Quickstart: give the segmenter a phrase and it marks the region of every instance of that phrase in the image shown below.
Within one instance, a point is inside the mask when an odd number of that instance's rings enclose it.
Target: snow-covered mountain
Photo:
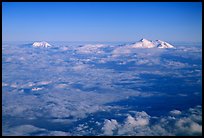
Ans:
[[[42,42],[34,42],[33,45],[35,47],[48,47],[52,46],[48,43],[44,41]]]
[[[151,41],[148,40],[143,38],[144,39],[142,39],[139,41],[130,45],[132,48],[174,48],[174,46],[166,42],[161,40]]]
[[[164,41],[158,40],[156,40],[155,43],[158,48],[174,48],[174,46]]]
[[[135,43],[131,46],[134,48],[151,48],[155,47],[154,43],[148,40],[143,38],[144,39],[142,39],[138,42]]]

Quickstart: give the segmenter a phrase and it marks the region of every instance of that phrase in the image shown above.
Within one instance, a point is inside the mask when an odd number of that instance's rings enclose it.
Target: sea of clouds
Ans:
[[[201,89],[202,85],[202,47],[199,45],[175,45],[176,49],[131,49],[123,45],[116,45],[108,43],[76,44],[70,43],[66,44],[57,43],[48,48],[38,47],[32,47],[32,44],[17,44],[3,43],[2,49],[2,119],[3,135],[202,135],[202,93]],[[157,105],[152,102],[152,105],[144,105],[150,99],[157,99],[167,99],[167,102],[162,101],[157,101],[161,108],[156,110]],[[176,104],[171,103],[172,99],[176,99]],[[142,103],[136,103],[141,99]],[[155,110],[155,114],[149,112]]]

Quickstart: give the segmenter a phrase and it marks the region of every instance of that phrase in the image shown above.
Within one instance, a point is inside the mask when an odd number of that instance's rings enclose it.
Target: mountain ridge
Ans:
[[[175,47],[167,42],[160,40],[156,40],[154,41],[143,38],[141,39],[137,42],[134,43],[130,45],[132,48],[175,48]]]

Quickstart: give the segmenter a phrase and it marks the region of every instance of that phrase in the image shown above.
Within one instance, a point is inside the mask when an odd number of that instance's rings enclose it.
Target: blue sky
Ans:
[[[88,2],[84,3],[80,2],[69,2],[65,3],[59,2],[41,3],[26,2],[10,3],[3,2],[2,24],[3,34],[3,41],[35,41],[39,40],[52,41],[137,41],[138,39],[145,38],[152,40],[159,39],[167,41],[177,41],[202,42],[202,3],[200,2],[193,3],[187,2],[153,2],[155,3],[147,2],[126,2],[119,3],[113,2],[104,3],[98,2]]]

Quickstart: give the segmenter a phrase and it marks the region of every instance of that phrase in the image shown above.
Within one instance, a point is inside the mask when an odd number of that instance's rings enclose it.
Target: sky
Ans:
[[[125,2],[52,2],[3,2],[2,7],[2,37],[3,41],[105,41],[109,42],[116,41],[137,41],[142,38],[153,40],[160,39],[166,41],[168,41],[202,42],[202,2]]]

